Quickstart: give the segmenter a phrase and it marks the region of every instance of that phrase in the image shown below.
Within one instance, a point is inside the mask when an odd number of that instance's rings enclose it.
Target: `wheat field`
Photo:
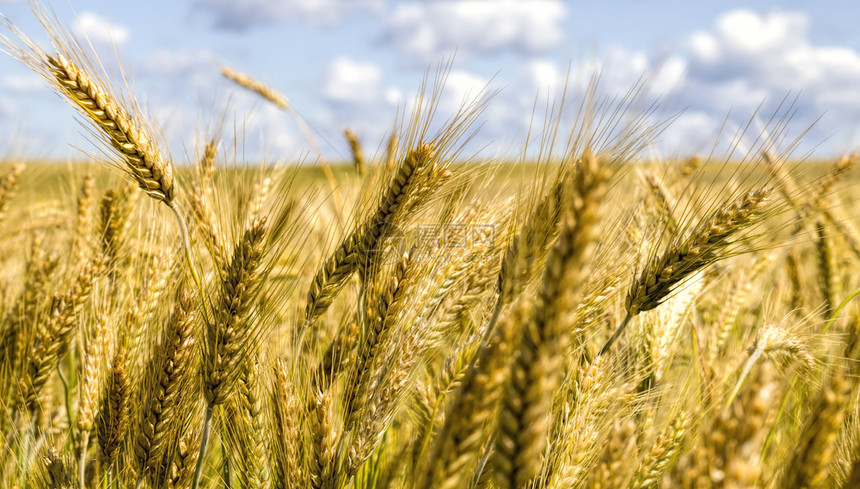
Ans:
[[[345,131],[354,159],[343,164],[240,165],[220,125],[187,165],[174,164],[162,135],[129,93],[118,91],[63,28],[41,13],[52,45],[40,47],[15,29],[3,42],[7,51],[37,72],[75,109],[110,158],[64,166],[9,160],[0,167],[0,429],[3,435],[0,486],[11,488],[500,488],[860,488],[860,429],[858,387],[860,340],[858,204],[850,189],[857,181],[857,154],[821,162],[796,160],[782,137],[788,119],[773,115],[762,131],[745,130],[727,153],[662,160],[642,156],[666,123],[636,112],[633,94],[609,104],[592,96],[569,104],[549,103],[522,155],[503,159],[471,156],[467,148],[491,95],[479,96],[451,115],[436,112],[446,70],[431,75],[378,153],[366,152],[352,130]],[[287,98],[249,76],[225,67],[223,75],[290,113]]]

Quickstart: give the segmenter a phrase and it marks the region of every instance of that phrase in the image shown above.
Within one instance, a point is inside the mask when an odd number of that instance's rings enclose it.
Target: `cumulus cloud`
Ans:
[[[446,79],[445,88],[442,99],[440,101],[440,108],[445,112],[450,113],[454,113],[461,107],[471,102],[481,95],[488,87],[488,80],[481,76],[461,69],[451,71]]]
[[[137,74],[146,77],[159,85],[165,92],[172,87],[188,93],[196,93],[188,89],[193,89],[197,91],[212,89],[219,76],[220,67],[224,65],[224,59],[218,54],[206,49],[186,49],[178,50],[158,49],[148,54],[141,64]]]
[[[241,1],[231,0],[195,0],[194,6],[212,17],[216,27],[233,31],[244,31],[256,26],[285,21],[301,21],[322,24],[329,24],[339,20],[359,9],[380,10],[382,5],[382,0],[245,0]]]
[[[484,54],[512,51],[531,55],[548,51],[563,44],[565,38],[562,26],[567,10],[560,0],[438,0],[428,2],[399,4],[388,15],[386,20],[387,28],[385,40],[409,55],[419,56],[422,61],[457,51]]]
[[[330,101],[339,103],[356,104],[365,104],[375,102],[380,96],[380,90],[382,79],[382,70],[375,63],[356,61],[346,57],[341,57],[334,60],[327,69],[322,88],[323,95]]]
[[[566,81],[565,76],[554,61],[539,58],[530,60],[526,63],[524,71],[525,75],[524,80],[533,85],[541,91],[544,91],[549,94],[556,94]]]
[[[123,45],[130,37],[130,30],[123,25],[110,21],[106,18],[94,12],[84,11],[76,18],[75,33],[84,37],[93,43],[102,44],[110,44]]]
[[[40,76],[29,72],[22,72],[20,73],[11,73],[4,76],[0,82],[5,93],[16,96],[39,95],[49,94],[51,90]]]
[[[336,153],[335,158],[346,158],[349,152],[343,137],[343,129],[350,128],[354,130],[369,152],[390,132],[399,106],[404,103],[404,89],[388,82],[381,67],[372,62],[342,56],[335,59],[323,70],[320,85],[324,104],[310,115],[316,127]]]
[[[792,126],[800,130],[826,112],[823,122],[808,138],[813,145],[840,128],[850,137],[860,116],[860,53],[850,48],[824,45],[813,40],[814,23],[804,12],[734,10],[717,17],[712,24],[657,49],[608,46],[590,59],[568,66],[556,50],[565,45],[566,4],[560,0],[404,0],[383,9],[381,0],[251,0],[243,2],[220,0],[194,0],[222,28],[240,30],[271,22],[295,20],[322,23],[336,22],[356,9],[376,9],[384,32],[383,37],[401,57],[390,64],[358,47],[339,57],[311,68],[311,98],[301,100],[303,115],[319,137],[329,157],[349,156],[341,133],[346,126],[355,129],[370,153],[390,130],[399,109],[408,111],[418,83],[416,65],[424,68],[443,55],[460,52],[438,104],[442,120],[483,89],[501,89],[488,106],[475,147],[516,149],[535,119],[539,124],[545,99],[557,97],[570,80],[569,97],[582,94],[595,72],[600,74],[598,96],[622,96],[644,77],[642,88],[647,100],[660,97],[667,115],[686,109],[661,137],[660,146],[668,152],[708,151],[728,114],[730,124],[741,125],[760,107],[763,119],[773,112],[788,92],[800,93]],[[228,99],[250,153],[295,156],[310,147],[289,116],[225,82],[217,72],[224,61],[215,51],[181,48],[154,51],[134,69],[137,91],[150,97],[144,102],[169,131],[188,141],[199,127],[200,113]],[[98,42],[124,42],[130,31],[90,12],[79,16],[79,32]],[[31,95],[44,86],[31,77],[9,73],[0,78],[0,89],[13,96],[0,102],[0,117],[14,110],[15,95]],[[469,63],[480,55],[502,54],[489,62]]]
[[[849,48],[818,45],[811,39],[812,22],[804,12],[774,11],[761,13],[739,8],[719,16],[709,28],[693,32],[676,43],[671,53],[627,49],[611,45],[595,58],[575,65],[572,71],[573,80],[587,80],[590,73],[600,72],[599,94],[611,96],[622,94],[642,78],[645,95],[663,99],[665,111],[686,110],[661,137],[662,146],[671,150],[700,151],[712,144],[726,116],[730,125],[741,126],[758,111],[759,117],[765,119],[781,108],[788,94],[794,105],[793,125],[801,131],[824,115],[823,119],[808,137],[809,147],[832,135],[835,129],[846,128],[846,139],[860,119],[860,95],[856,88],[860,83],[860,53]]]
[[[860,54],[848,48],[816,45],[810,38],[811,21],[805,13],[776,11],[762,14],[742,9],[728,12],[718,18],[711,29],[694,33],[686,40],[687,71],[678,90],[686,104],[714,114],[739,108],[749,114],[762,104],[765,113],[774,110],[789,92],[800,93],[796,105],[795,125],[811,124],[826,112],[824,123],[813,133],[813,137],[820,139],[830,135],[827,128],[853,126],[860,117],[860,96],[855,88],[860,85]]]

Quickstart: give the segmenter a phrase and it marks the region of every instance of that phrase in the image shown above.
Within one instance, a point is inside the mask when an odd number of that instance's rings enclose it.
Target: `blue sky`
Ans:
[[[729,126],[744,124],[759,106],[768,115],[789,92],[798,96],[789,133],[797,135],[818,119],[799,150],[828,155],[854,150],[860,143],[860,31],[855,25],[860,9],[855,2],[734,2],[645,1],[473,0],[464,1],[346,0],[209,0],[118,2],[74,1],[44,2],[72,32],[88,37],[108,68],[117,65],[111,44],[117,47],[122,65],[134,73],[136,97],[165,133],[174,159],[181,160],[194,153],[219,116],[226,113],[228,137],[239,126],[245,159],[312,159],[310,146],[290,116],[233,87],[218,74],[224,64],[254,76],[281,91],[314,130],[325,155],[332,160],[349,156],[341,131],[351,126],[372,154],[392,126],[396,111],[412,98],[426,70],[456,52],[440,111],[453,112],[464,95],[473,94],[486,85],[500,90],[484,114],[479,143],[506,151],[523,142],[536,98],[556,95],[568,77],[583,80],[596,69],[601,69],[601,94],[623,93],[643,75],[649,80],[646,99],[661,98],[663,115],[684,110],[652,150],[664,154],[708,151],[727,117]],[[73,112],[21,64],[7,56],[0,58],[0,147],[11,153],[58,158],[94,151]],[[25,1],[0,0],[0,12],[38,43],[46,38]]]

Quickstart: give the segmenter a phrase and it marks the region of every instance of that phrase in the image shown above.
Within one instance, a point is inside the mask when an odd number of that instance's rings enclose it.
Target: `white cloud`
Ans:
[[[350,54],[312,68],[295,85],[304,116],[318,135],[324,150],[348,155],[341,132],[346,126],[356,129],[369,154],[391,128],[398,108],[408,110],[418,84],[412,76],[442,55],[460,52],[440,100],[439,115],[442,120],[487,86],[503,89],[488,105],[476,146],[513,148],[527,132],[535,109],[541,113],[546,99],[559,96],[568,78],[567,66],[556,49],[565,47],[568,6],[560,0],[407,0],[391,3],[386,11],[381,0],[247,0],[195,0],[195,5],[222,27],[239,31],[269,22],[304,21],[323,24],[340,21],[358,9],[375,9],[387,40],[402,57],[386,64],[359,45],[342,52]],[[804,12],[773,11],[764,13],[745,9],[726,12],[710,25],[674,42],[674,50],[608,46],[590,59],[570,66],[568,102],[575,107],[594,72],[600,73],[598,96],[622,96],[644,76],[645,103],[658,96],[664,101],[666,113],[687,109],[660,138],[660,147],[667,152],[708,150],[726,116],[731,112],[730,125],[741,125],[761,106],[762,118],[769,116],[788,92],[801,92],[792,126],[801,129],[826,112],[824,122],[807,139],[814,145],[835,128],[850,133],[860,119],[860,52],[846,47],[820,45],[812,36],[817,27]],[[189,141],[200,126],[201,113],[220,111],[213,106],[230,99],[230,126],[235,115],[250,154],[295,155],[310,148],[289,116],[223,80],[218,72],[224,61],[216,51],[180,48],[150,52],[135,68],[136,93],[148,96],[142,102],[166,128],[175,149],[179,138]],[[7,96],[0,101],[0,114],[10,120],[21,96],[44,92],[44,83],[31,76],[8,73],[0,77],[0,87]],[[77,31],[98,43],[127,41],[130,30],[87,11],[79,16]],[[476,63],[478,55],[504,54]],[[312,95],[310,100],[302,98],[304,89]]]
[[[718,17],[709,29],[695,31],[677,44],[677,50],[670,54],[610,46],[595,58],[573,66],[573,80],[585,80],[596,71],[601,74],[599,94],[614,96],[623,94],[644,75],[647,96],[659,96],[667,104],[663,109],[668,113],[681,109],[686,110],[661,137],[663,148],[686,151],[700,151],[717,138],[717,132],[724,119],[729,116],[729,125],[742,126],[758,111],[760,118],[766,119],[778,110],[788,94],[800,94],[793,106],[794,114],[791,124],[798,134],[823,115],[823,119],[806,138],[809,148],[841,129],[848,134],[856,131],[860,115],[860,53],[850,48],[818,45],[811,39],[812,23],[806,13],[777,11],[762,13],[741,9],[728,12]]]
[[[445,112],[450,113],[455,113],[458,109],[474,100],[486,89],[488,80],[480,76],[464,70],[453,70],[447,77],[444,89],[444,94],[440,104],[440,109]]]
[[[382,70],[376,65],[372,63],[356,61],[345,57],[341,57],[334,60],[327,69],[322,89],[323,95],[330,101],[344,103],[358,104],[372,102],[380,96],[380,89],[382,78]]]
[[[338,157],[346,158],[349,152],[343,137],[343,129],[352,128],[365,145],[365,149],[370,155],[386,133],[390,132],[395,116],[397,107],[404,102],[404,90],[400,87],[387,84],[381,67],[371,62],[357,60],[347,57],[339,57],[332,61],[325,70],[320,85],[325,104],[311,116],[315,126],[322,131],[324,139],[335,148]]]
[[[774,12],[763,16],[749,10],[733,10],[719,17],[715,25],[714,34],[726,52],[747,53],[783,52],[803,45],[808,29],[809,21],[806,15],[800,12]]]
[[[369,9],[379,11],[382,6],[382,0],[214,0],[195,0],[194,5],[199,9],[211,15],[214,19],[216,27],[234,31],[244,31],[255,26],[286,21],[303,21],[321,24],[333,23],[351,14],[358,9]]]
[[[651,93],[658,95],[665,95],[677,89],[684,81],[686,77],[687,65],[687,61],[680,56],[675,55],[668,58],[655,67],[655,72],[650,75],[650,83]]]
[[[2,85],[3,91],[14,96],[29,95],[45,95],[50,93],[51,91],[47,84],[40,76],[30,72],[25,72],[21,73],[11,73],[2,77]]]
[[[796,106],[797,111],[793,125],[809,125],[826,112],[823,123],[811,136],[819,140],[831,134],[826,131],[836,128],[852,129],[860,118],[860,100],[856,88],[860,83],[860,53],[847,48],[815,45],[810,37],[811,21],[805,13],[776,11],[761,14],[746,10],[735,10],[720,16],[711,30],[694,33],[686,42],[687,71],[685,83],[677,90],[689,106],[708,110],[712,114],[724,114],[733,109],[742,109],[746,117],[761,104],[766,117],[789,92],[800,93]]]
[[[93,12],[86,11],[81,13],[76,19],[75,33],[84,37],[94,43],[123,45],[130,37],[130,32],[128,28],[123,25],[112,22],[100,15]]]
[[[664,156],[677,154],[675,152],[705,154],[710,150],[716,139],[724,118],[702,111],[689,110],[678,115],[670,128],[661,135],[657,142],[656,149],[657,154]]]
[[[202,49],[187,49],[177,50],[159,49],[148,54],[141,64],[137,75],[147,77],[160,86],[165,90],[172,88],[193,93],[190,89],[212,89],[220,77],[219,71],[224,64],[223,58],[213,51]]]
[[[388,16],[386,37],[389,42],[408,54],[418,56],[425,60],[459,51],[485,54],[512,51],[529,54],[545,52],[560,46],[565,38],[562,26],[567,10],[560,0],[468,0],[458,1],[442,0],[429,2],[398,4]]]
[[[565,77],[555,63],[549,60],[543,59],[534,59],[528,61],[525,66],[525,70],[527,83],[531,84],[540,91],[549,94],[556,94],[565,82]]]

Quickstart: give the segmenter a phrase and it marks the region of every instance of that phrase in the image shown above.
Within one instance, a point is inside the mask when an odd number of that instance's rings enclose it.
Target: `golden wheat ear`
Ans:
[[[766,216],[764,208],[772,191],[768,186],[749,192],[737,199],[727,202],[710,217],[702,221],[684,238],[672,244],[663,252],[652,257],[646,264],[644,269],[632,282],[624,304],[626,315],[622,323],[610,337],[600,351],[601,355],[607,353],[633,317],[644,311],[656,308],[686,279],[705,267],[729,256],[732,243],[731,238],[759,222]]]
[[[0,179],[0,222],[4,218],[7,208],[19,185],[20,176],[23,171],[24,167],[22,164],[15,164],[11,170]]]
[[[46,68],[54,77],[53,84],[58,91],[67,97],[70,101],[106,137],[108,144],[125,160],[125,168],[138,184],[150,197],[163,202],[169,207],[173,207],[175,190],[172,164],[164,159],[151,136],[151,132],[142,120],[133,118],[129,113],[105,87],[79,67],[75,62],[60,53],[55,56],[45,55]]]
[[[567,319],[573,314],[580,301],[596,234],[596,224],[599,216],[600,200],[605,192],[608,174],[591,151],[586,148],[569,183],[570,188],[562,204],[561,224],[557,240],[549,252],[544,269],[544,275],[535,306],[534,314],[523,323],[523,340],[514,355],[510,373],[510,379],[502,405],[493,460],[496,466],[495,477],[499,487],[526,487],[539,476],[550,429],[550,414],[556,390],[563,380],[564,361],[576,330]]]
[[[396,230],[396,226],[404,220],[407,213],[421,203],[446,177],[445,169],[436,168],[442,164],[436,160],[436,153],[431,144],[421,144],[403,159],[387,188],[382,192],[376,211],[344,239],[335,251],[323,264],[315,276],[307,295],[307,305],[305,311],[305,321],[309,326],[326,311],[352,274],[372,267],[379,257],[381,243]]]
[[[224,77],[232,81],[238,85],[248,90],[253,92],[280,108],[287,110],[290,106],[286,97],[271,87],[247,75],[229,67],[223,67],[221,73]]]
[[[149,363],[146,380],[142,383],[141,391],[144,395],[140,417],[140,425],[134,436],[133,449],[139,481],[146,476],[154,475],[159,469],[164,455],[168,449],[168,441],[178,428],[181,419],[178,413],[182,404],[193,400],[184,398],[183,388],[190,378],[195,350],[195,311],[193,305],[193,295],[184,286],[180,286],[173,313],[164,330],[161,346]]]
[[[129,420],[130,397],[130,388],[128,374],[128,362],[125,355],[122,351],[118,351],[112,360],[105,391],[97,422],[97,432],[99,445],[104,465],[110,470],[113,464],[118,458],[125,436]]]
[[[344,133],[346,139],[350,147],[353,157],[353,166],[359,176],[364,176],[366,172],[364,154],[358,137],[352,129],[346,129]]]

